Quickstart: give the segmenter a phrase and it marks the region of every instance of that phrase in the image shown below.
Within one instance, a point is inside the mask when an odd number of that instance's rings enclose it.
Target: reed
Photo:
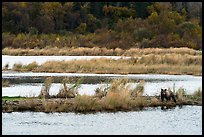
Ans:
[[[133,97],[139,97],[143,95],[144,91],[144,80],[141,80],[140,82],[134,89],[130,90],[131,94],[131,97],[135,98]]]
[[[41,89],[41,91],[38,97],[41,98],[50,98],[50,92],[49,94],[52,83],[52,77],[47,77],[45,80]]]
[[[186,91],[184,88],[180,87],[176,92],[176,96],[178,101],[182,101],[186,100],[186,94],[187,96]]]
[[[176,53],[174,54],[189,55],[202,55],[202,52],[198,50],[191,49],[186,47],[176,48],[132,48],[125,50],[120,48],[110,49],[103,47],[102,48],[98,47],[91,47],[93,48],[85,47],[76,47],[78,48],[72,47],[65,47],[61,48],[57,47],[34,48],[25,48],[27,49],[21,48],[15,48],[7,47],[2,49],[2,53],[3,55],[7,55],[22,56],[22,55],[29,56],[38,56],[42,55],[49,56],[58,55],[65,56],[131,56],[146,55],[151,54],[162,55],[171,54]]]
[[[56,97],[61,98],[73,98],[77,96],[78,94],[78,88],[80,88],[82,80],[83,79],[80,79],[75,83],[68,86],[67,87],[67,83],[70,83],[71,82],[70,78],[65,78],[62,80],[62,84],[63,86],[59,91],[59,92],[56,96]]]
[[[103,98],[102,99],[102,104],[105,109],[111,110],[115,111],[115,109],[119,109],[126,110],[130,109],[132,106],[133,101],[131,99],[131,93],[132,91],[129,85],[128,84],[130,81],[127,79],[115,79],[113,80],[112,80],[111,84],[107,89],[107,93],[105,97]],[[134,105],[136,104],[134,101]],[[140,86],[142,86],[141,84]]]
[[[176,74],[181,75],[179,74],[196,75],[202,75],[202,56],[182,55],[184,56],[173,54],[159,55],[155,55],[149,54],[151,55],[143,55],[139,57],[129,58],[131,59],[117,59],[119,60],[101,58],[99,59],[84,60],[64,61],[48,61],[41,65],[39,65],[35,63],[27,64],[29,65],[15,64],[12,69],[12,70],[17,71],[23,71],[44,72],[48,72],[71,73],[99,73],[103,74],[107,73],[114,74],[146,74],[150,73],[155,74]]]
[[[86,113],[103,111],[114,112],[119,111],[123,111],[140,110],[146,107],[157,107],[159,106],[169,108],[173,107],[177,105],[202,105],[202,96],[199,96],[203,93],[200,89],[196,90],[193,95],[186,95],[185,90],[181,86],[176,92],[178,96],[177,100],[179,100],[175,103],[172,101],[165,102],[161,102],[160,97],[158,96],[138,96],[134,98],[130,98],[130,90],[124,79],[122,80],[118,80],[112,81],[113,84],[118,83],[118,86],[114,85],[113,88],[109,88],[107,95],[100,99],[93,96],[83,95],[79,95],[74,98],[52,98],[48,99],[44,98],[41,99],[37,98],[33,98],[11,97],[13,98],[3,97],[2,100],[2,112],[26,111],[49,112],[75,112]]]
[[[77,95],[74,99],[74,103],[75,101],[73,108],[74,106],[74,109],[78,112],[87,112],[87,111],[89,112],[94,111],[98,111],[102,110],[102,106],[101,105],[97,99],[91,96],[85,95],[79,95],[78,97]]]

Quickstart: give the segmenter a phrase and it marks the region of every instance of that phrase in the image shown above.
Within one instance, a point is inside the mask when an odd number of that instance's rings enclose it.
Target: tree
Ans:
[[[87,23],[81,23],[76,29],[77,32],[83,34],[86,32],[87,25],[85,24]]]
[[[37,30],[41,33],[53,33],[55,24],[54,23],[53,19],[49,16],[47,15],[43,15],[45,16],[41,16],[35,19],[37,20],[33,21],[35,22]]]
[[[99,19],[103,18],[104,14],[103,11],[103,7],[104,7],[106,3],[104,2],[89,2],[88,6],[89,4],[89,8],[87,9],[89,9],[89,13],[96,17],[97,18],[101,18]]]
[[[47,17],[51,20],[54,20],[52,21],[54,24],[54,29],[56,32],[60,32],[58,31],[61,30],[65,28],[64,25],[64,20],[63,22],[64,15],[64,11],[61,9],[63,9],[61,3],[57,2],[46,2],[42,4],[41,15]]]
[[[28,28],[30,27],[30,20],[28,12],[28,3],[24,2],[12,2],[11,4],[6,2],[3,3],[2,12],[2,23],[3,31],[9,30],[10,32],[15,33],[24,32],[22,33],[28,32]]]
[[[149,16],[148,10],[147,7],[151,5],[151,2],[136,2],[135,1],[134,6],[136,13],[136,17],[143,18],[143,19]]]

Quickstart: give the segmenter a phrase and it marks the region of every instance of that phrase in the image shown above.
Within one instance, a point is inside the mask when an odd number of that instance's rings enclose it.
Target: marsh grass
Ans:
[[[41,98],[50,98],[50,92],[49,94],[52,83],[52,79],[54,78],[50,77],[47,77],[45,80],[41,89],[41,91],[38,97]]]
[[[201,88],[198,88],[193,94],[193,96],[198,97],[202,97],[202,92]]]
[[[23,71],[22,67],[24,66],[20,63],[15,63],[12,68],[12,70],[17,71]]]
[[[187,96],[186,91],[184,88],[180,87],[176,92],[176,96],[178,101],[182,101],[186,100],[186,94]]]
[[[183,96],[179,96],[177,104],[172,101],[165,102],[161,102],[160,97],[158,96],[140,96],[133,98],[130,97],[130,91],[126,88],[122,88],[125,84],[120,84],[123,85],[123,86],[115,87],[111,90],[110,90],[106,96],[100,99],[93,96],[83,95],[79,95],[74,98],[68,98],[64,99],[60,98],[52,98],[48,99],[44,98],[40,99],[36,98],[28,98],[16,97],[16,100],[8,99],[7,103],[3,105],[2,106],[2,111],[4,112],[23,111],[27,111],[50,112],[76,112],[85,113],[105,111],[107,112],[126,111],[136,110],[140,110],[146,107],[157,107],[159,106],[169,108],[174,107],[177,105],[202,105],[202,97],[199,95],[203,93],[200,89],[195,91],[194,94],[190,95],[185,95],[185,89],[181,88],[175,92],[178,94]],[[123,90],[118,91],[114,89],[120,89],[121,87]],[[7,97],[3,97],[2,101],[6,99],[7,99]],[[15,99],[14,97],[11,98]],[[185,96],[185,98],[182,97]]]
[[[148,100],[146,100],[142,97],[135,97],[137,98],[133,98],[135,99],[131,101],[132,106],[138,108],[142,108],[146,106],[148,106]]]
[[[130,95],[129,97],[129,93],[128,91],[124,89],[125,90],[121,90],[117,92],[111,92],[111,91],[106,94],[108,95],[104,96],[106,97],[102,99],[102,102],[103,108],[110,110],[119,109],[127,109],[129,108],[130,98],[129,100]]]
[[[158,105],[161,101],[157,98],[156,97],[152,97],[150,101],[150,103],[154,106],[158,106]]]
[[[51,101],[44,99],[42,101],[42,105],[45,113],[46,112],[56,112],[61,104],[62,103],[57,103],[57,102],[53,100],[54,101]]]
[[[113,56],[132,56],[143,55],[154,54],[159,55],[164,54],[162,55],[175,53],[177,54],[186,55],[184,54],[193,55],[201,55],[203,54],[199,51],[185,47],[177,48],[143,48],[145,49],[137,48],[132,48],[125,50],[120,48],[110,49],[103,47],[104,48],[94,47],[90,48],[86,47],[80,47],[76,48],[72,47],[72,48],[67,47],[61,48],[55,47],[35,48],[34,49],[28,48],[25,49],[21,48],[13,48],[7,47],[2,50],[2,54],[5,55],[9,55],[20,56],[24,55],[31,56],[37,56],[42,55],[51,56],[55,55],[70,56]]]
[[[71,83],[72,80],[73,79],[68,78],[64,78],[62,81],[62,85],[63,85],[61,89],[60,88],[58,95],[57,93],[56,97],[61,98],[73,98],[78,95],[78,88],[80,88],[81,84],[83,81],[83,79],[78,79],[76,83],[72,84],[69,84],[71,85],[67,86],[68,83]]]
[[[12,68],[12,70],[17,71],[35,71],[35,69],[39,66],[37,62],[35,61],[26,65],[20,64],[22,63],[15,63]]]
[[[100,88],[98,92],[107,92],[103,97],[99,97],[95,95],[91,96],[87,95],[81,95],[77,94],[77,90],[84,79],[80,79],[76,82],[69,78],[63,78],[62,83],[63,87],[57,95],[50,96],[49,91],[52,84],[52,77],[47,77],[44,82],[39,96],[35,98],[33,97],[27,98],[29,97],[3,97],[2,100],[3,104],[2,110],[7,112],[12,111],[32,111],[55,112],[78,112],[82,113],[104,111],[109,111],[113,112],[118,111],[139,110],[145,107],[170,106],[180,105],[185,104],[202,104],[202,92],[200,88],[191,95],[187,95],[186,90],[181,87],[176,91],[174,83],[173,90],[175,90],[176,98],[177,102],[176,103],[172,101],[162,102],[159,96],[144,96],[144,89],[145,81],[141,80],[135,87],[131,87],[130,84],[132,81],[126,78],[113,79],[106,87]],[[8,103],[11,105],[6,105],[6,99]],[[69,83],[69,86],[66,84]],[[18,102],[18,104],[15,103]]]
[[[202,90],[203,89],[199,88],[192,94],[192,98],[197,99],[195,100],[200,100],[201,99],[202,101]]]
[[[38,67],[38,63],[34,61],[34,62],[31,63],[27,65],[24,65],[22,66],[24,70],[25,69],[27,71],[31,71],[36,69]]]
[[[119,108],[127,108],[127,104],[129,99],[129,94],[127,88],[127,84],[128,80],[126,79],[113,79],[109,87],[108,87],[106,92],[108,93],[106,95],[103,99],[102,97],[102,102],[101,102],[103,107],[107,109],[113,110]]]
[[[92,96],[86,95],[78,95],[80,96],[76,96],[74,99],[74,103],[75,101],[74,105],[74,109],[78,112],[85,112],[89,111],[87,112],[94,111],[98,111],[102,109],[102,107],[97,99]]]
[[[11,81],[7,80],[2,79],[2,87],[10,87],[10,82]]]
[[[134,89],[130,90],[131,93],[131,97],[135,98],[133,97],[139,97],[143,95],[144,93],[144,85],[145,81],[143,80],[142,79],[139,83]]]
[[[48,72],[71,73],[90,73],[103,74],[107,73],[112,74],[150,74],[148,73],[157,74],[177,74],[198,75],[202,75],[202,56],[185,55],[167,54],[165,55],[143,55],[136,57],[128,59],[120,59],[116,60],[112,59],[103,59],[105,58],[86,60],[63,61],[48,61],[42,64],[43,65],[38,65],[35,63],[27,64],[29,65],[15,64],[12,69],[12,70],[17,71],[23,71],[44,72]]]
[[[31,99],[30,100],[22,101],[19,102],[18,110],[21,111],[26,111],[27,110],[32,111],[36,111],[37,110],[38,102],[35,101]]]
[[[107,89],[109,88],[108,85],[105,89],[102,85],[102,87],[99,87],[95,89],[95,92],[94,97],[96,97],[100,99],[107,95]]]
[[[114,79],[109,87],[107,91],[107,95],[103,98],[102,97],[102,101],[103,107],[104,107],[109,110],[113,110],[118,109],[127,110],[131,108],[133,106],[140,106],[138,107],[144,106],[144,101],[140,98],[142,95],[144,91],[144,81],[142,81],[132,90],[129,84],[127,83],[130,83],[130,80],[126,79]],[[135,93],[136,95],[137,96],[132,96],[132,93]],[[134,100],[131,99],[135,98],[134,99]]]

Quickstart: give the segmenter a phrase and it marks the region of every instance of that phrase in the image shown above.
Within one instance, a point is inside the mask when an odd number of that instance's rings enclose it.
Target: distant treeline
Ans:
[[[133,47],[137,48],[154,47],[187,47],[195,49],[202,49],[202,2],[2,2],[2,47],[27,48],[42,48],[51,46],[54,47],[96,47],[117,48],[128,49]]]

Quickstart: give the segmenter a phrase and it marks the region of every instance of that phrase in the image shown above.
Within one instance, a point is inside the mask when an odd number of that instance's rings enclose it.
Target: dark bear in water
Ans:
[[[161,101],[163,102],[165,98],[166,100],[167,101],[171,100],[171,97],[176,104],[176,102],[175,96],[172,91],[168,90],[167,92],[167,89],[161,89]]]

